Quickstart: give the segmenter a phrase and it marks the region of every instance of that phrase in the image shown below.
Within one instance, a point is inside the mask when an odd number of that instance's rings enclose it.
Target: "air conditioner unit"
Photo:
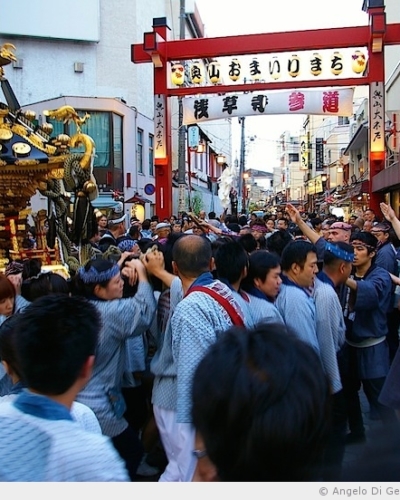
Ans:
[[[23,67],[23,59],[17,59],[17,61],[13,61],[12,64],[13,68],[16,69],[22,69]]]
[[[84,71],[84,63],[80,62],[75,62],[74,65],[74,72],[79,73],[83,73]]]

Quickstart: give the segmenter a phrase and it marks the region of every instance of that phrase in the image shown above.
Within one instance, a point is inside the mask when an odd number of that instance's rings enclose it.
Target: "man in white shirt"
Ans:
[[[84,430],[71,416],[71,407],[77,394],[87,383],[91,376],[100,325],[100,319],[95,307],[80,297],[71,297],[64,295],[49,295],[39,299],[26,308],[20,315],[15,329],[15,345],[22,379],[27,387],[12,401],[0,405],[0,481],[71,481],[75,482],[130,481],[123,462],[108,437]]]

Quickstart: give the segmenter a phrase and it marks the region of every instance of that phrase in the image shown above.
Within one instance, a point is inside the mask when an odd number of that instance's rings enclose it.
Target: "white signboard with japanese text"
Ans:
[[[307,90],[279,91],[229,94],[214,97],[198,96],[183,99],[183,124],[187,125],[212,120],[245,116],[259,116],[277,114],[300,114],[346,116],[352,116],[354,88],[326,88],[321,90]]]

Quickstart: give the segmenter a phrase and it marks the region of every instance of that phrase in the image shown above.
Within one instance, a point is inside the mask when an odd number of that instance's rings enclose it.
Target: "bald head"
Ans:
[[[210,263],[212,256],[212,251],[211,242],[206,238],[195,235],[185,235],[177,240],[173,247],[173,261],[174,261],[179,273],[188,277],[196,277],[210,270]]]

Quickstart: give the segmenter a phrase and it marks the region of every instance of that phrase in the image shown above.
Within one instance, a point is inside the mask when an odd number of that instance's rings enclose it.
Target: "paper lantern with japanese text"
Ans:
[[[281,75],[281,66],[279,61],[277,57],[273,57],[269,62],[269,72],[272,78],[275,80],[279,79]]]
[[[236,81],[240,78],[241,70],[241,65],[238,59],[233,59],[230,64],[229,66],[229,70],[228,74],[230,79],[235,82]]]
[[[366,67],[366,58],[365,54],[361,51],[360,50],[356,50],[352,56],[352,69],[354,73],[359,74],[364,72]]]
[[[257,81],[262,80],[262,73],[260,68],[260,64],[257,58],[253,58],[249,65],[250,73],[250,77],[252,81]]]
[[[176,63],[171,66],[171,83],[177,86],[181,86],[184,84],[185,74],[184,66],[180,63]]]
[[[343,58],[342,54],[336,51],[335,51],[331,57],[331,72],[335,75],[339,75],[342,73],[343,69]]]
[[[288,60],[288,72],[291,77],[296,77],[299,75],[300,71],[300,61],[299,57],[295,54],[293,54]]]
[[[318,53],[313,53],[310,60],[310,70],[311,74],[315,76],[319,76],[321,74],[322,70],[322,58],[320,54]]]
[[[204,68],[203,64],[198,61],[194,61],[190,68],[190,75],[192,83],[197,84],[199,84],[203,82],[204,78]]]
[[[220,82],[221,78],[220,63],[216,61],[213,61],[209,64],[208,69],[208,76],[211,83],[216,84]]]

